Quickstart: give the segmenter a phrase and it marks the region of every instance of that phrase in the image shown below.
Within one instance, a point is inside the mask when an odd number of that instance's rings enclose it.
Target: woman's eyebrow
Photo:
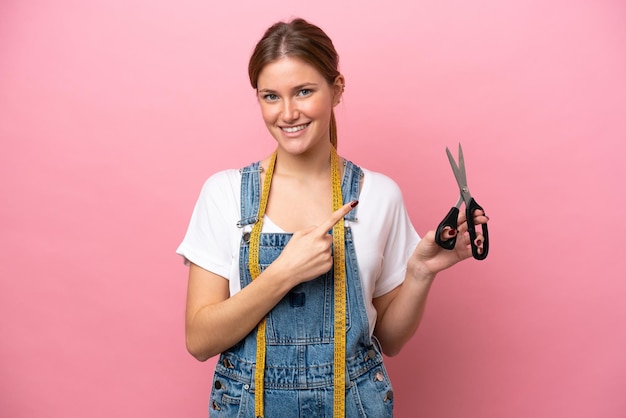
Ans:
[[[293,91],[298,91],[305,88],[316,87],[317,85],[316,83],[312,82],[307,82],[297,85],[290,89]],[[278,91],[272,89],[266,88],[257,89],[259,93],[269,93],[274,94]]]
[[[294,91],[300,90],[309,87],[316,87],[317,85],[316,83],[310,82],[306,82],[308,83],[301,84],[293,88]]]

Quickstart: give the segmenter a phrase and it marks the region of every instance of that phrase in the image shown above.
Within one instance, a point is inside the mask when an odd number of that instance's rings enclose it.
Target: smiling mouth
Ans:
[[[309,126],[310,122],[308,123],[291,127],[281,127],[280,129],[288,133],[294,133],[302,130]]]

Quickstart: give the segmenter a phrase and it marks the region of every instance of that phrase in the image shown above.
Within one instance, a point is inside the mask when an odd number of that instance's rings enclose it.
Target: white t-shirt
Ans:
[[[356,221],[346,221],[346,226],[351,226],[363,291],[363,296],[372,335],[377,315],[371,299],[384,295],[401,284],[404,279],[407,261],[420,239],[407,214],[400,189],[394,181],[382,174],[362,169],[364,174]],[[239,170],[231,169],[216,173],[205,182],[195,206],[186,235],[176,252],[189,261],[228,280],[231,297],[240,290],[239,252],[242,233],[250,230],[251,226],[241,228],[236,225],[241,218],[240,207],[241,175]],[[284,232],[266,217],[263,224],[263,232]]]

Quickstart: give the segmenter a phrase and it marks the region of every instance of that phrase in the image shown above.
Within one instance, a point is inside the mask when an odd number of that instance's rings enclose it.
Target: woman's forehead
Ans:
[[[258,90],[267,89],[289,88],[305,84],[318,84],[325,80],[321,73],[312,65],[298,58],[292,57],[283,57],[265,65],[259,75],[257,83]]]

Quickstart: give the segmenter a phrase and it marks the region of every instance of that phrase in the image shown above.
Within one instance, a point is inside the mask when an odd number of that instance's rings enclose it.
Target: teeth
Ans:
[[[283,127],[282,130],[286,131],[284,132],[293,133],[302,130],[308,126],[308,124],[303,124],[305,125],[301,125],[293,127]]]

